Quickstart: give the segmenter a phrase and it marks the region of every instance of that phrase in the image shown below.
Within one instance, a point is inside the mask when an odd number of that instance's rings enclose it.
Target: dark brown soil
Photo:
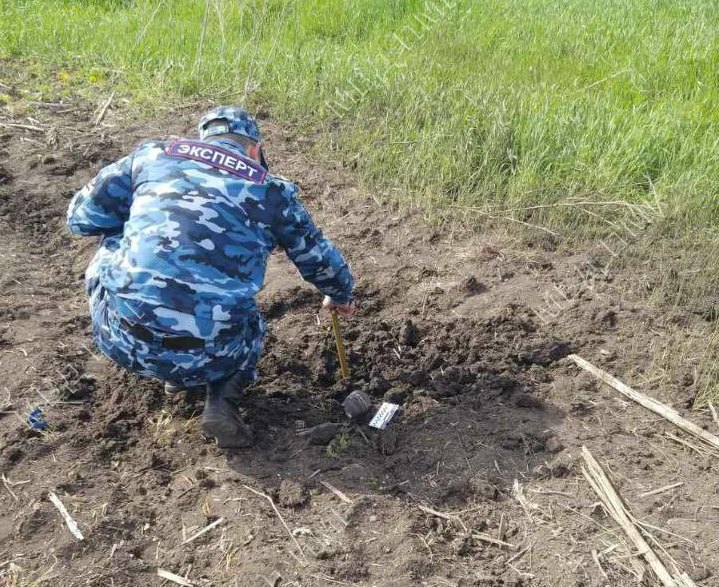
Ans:
[[[111,109],[103,126],[87,127],[93,109],[72,101],[65,109],[38,106],[28,115],[4,113],[0,121],[42,127],[47,133],[0,125],[0,388],[0,471],[7,481],[0,487],[0,577],[6,585],[103,586],[159,585],[158,567],[186,577],[195,585],[547,586],[637,585],[640,566],[580,473],[579,454],[583,444],[602,462],[637,518],[663,530],[651,530],[670,556],[701,585],[719,585],[717,461],[667,437],[678,430],[598,384],[564,357],[574,351],[703,425],[714,426],[708,413],[687,412],[697,391],[698,358],[711,323],[679,308],[665,313],[647,305],[631,272],[608,274],[587,284],[580,275],[588,265],[606,262],[597,250],[557,252],[542,239],[521,244],[497,233],[466,235],[426,225],[418,214],[382,208],[355,187],[344,168],[320,168],[305,155],[313,140],[264,120],[274,168],[303,186],[305,202],[329,235],[347,252],[358,278],[359,316],[344,325],[352,372],[351,384],[340,384],[328,319],[317,310],[321,297],[301,281],[282,254],[273,257],[261,300],[270,324],[259,384],[248,393],[244,406],[259,442],[251,449],[224,453],[200,437],[197,424],[203,398],[166,398],[160,384],[125,373],[97,355],[91,343],[81,276],[95,243],[69,237],[63,226],[70,196],[104,164],[121,156],[141,139],[191,133],[198,110],[176,111],[158,121],[130,121]],[[401,404],[401,413],[383,433],[347,420],[340,403],[353,388],[367,391],[378,406],[383,399]],[[58,494],[87,537],[74,539],[46,495]],[[25,417],[40,406],[50,427],[43,433],[30,429]],[[561,289],[563,301],[558,311],[546,312],[548,298]],[[300,430],[335,422],[325,435],[299,435]],[[473,537],[479,532],[512,544],[515,551]],[[683,485],[647,498],[640,494],[679,481]],[[187,544],[184,540],[221,517],[223,522]],[[248,488],[270,495],[278,511],[269,502]]]

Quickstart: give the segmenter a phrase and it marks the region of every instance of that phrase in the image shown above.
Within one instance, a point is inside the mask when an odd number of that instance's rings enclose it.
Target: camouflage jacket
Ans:
[[[254,297],[262,286],[268,257],[275,247],[282,247],[303,277],[340,304],[352,299],[353,278],[341,253],[318,229],[298,199],[296,185],[269,174],[232,141],[210,138],[205,141],[145,142],[131,154],[106,167],[72,199],[66,219],[72,234],[104,236],[105,252],[97,255],[87,272],[115,297],[117,310],[123,317],[165,330],[209,338],[218,331],[216,323],[233,323],[256,311]]]

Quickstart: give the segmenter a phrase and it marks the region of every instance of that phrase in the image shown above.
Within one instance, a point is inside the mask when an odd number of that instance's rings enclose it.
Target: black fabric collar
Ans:
[[[221,139],[211,136],[206,138],[203,142],[211,143],[216,144],[230,150],[238,152],[247,158],[250,158],[243,146],[236,142],[228,139]]]
[[[217,138],[213,136],[210,136],[202,141],[205,142],[217,144],[225,148],[241,153],[244,157],[252,159],[247,153],[244,146],[229,139],[225,139]],[[268,171],[269,167],[264,153],[264,149],[260,149],[261,157],[260,164],[264,169]]]

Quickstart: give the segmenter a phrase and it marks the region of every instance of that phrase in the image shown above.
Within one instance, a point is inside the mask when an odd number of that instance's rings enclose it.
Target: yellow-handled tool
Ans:
[[[349,368],[344,344],[341,332],[339,317],[335,309],[331,309],[330,312],[332,323],[332,327],[335,339],[339,363],[342,376],[342,379],[349,379]]]

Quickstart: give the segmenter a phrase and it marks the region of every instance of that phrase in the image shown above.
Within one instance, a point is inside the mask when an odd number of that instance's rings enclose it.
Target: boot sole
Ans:
[[[225,418],[211,418],[203,418],[201,426],[201,434],[207,438],[214,438],[219,448],[246,448],[252,446],[253,442],[251,435],[247,430],[243,430],[244,425],[229,421]]]

